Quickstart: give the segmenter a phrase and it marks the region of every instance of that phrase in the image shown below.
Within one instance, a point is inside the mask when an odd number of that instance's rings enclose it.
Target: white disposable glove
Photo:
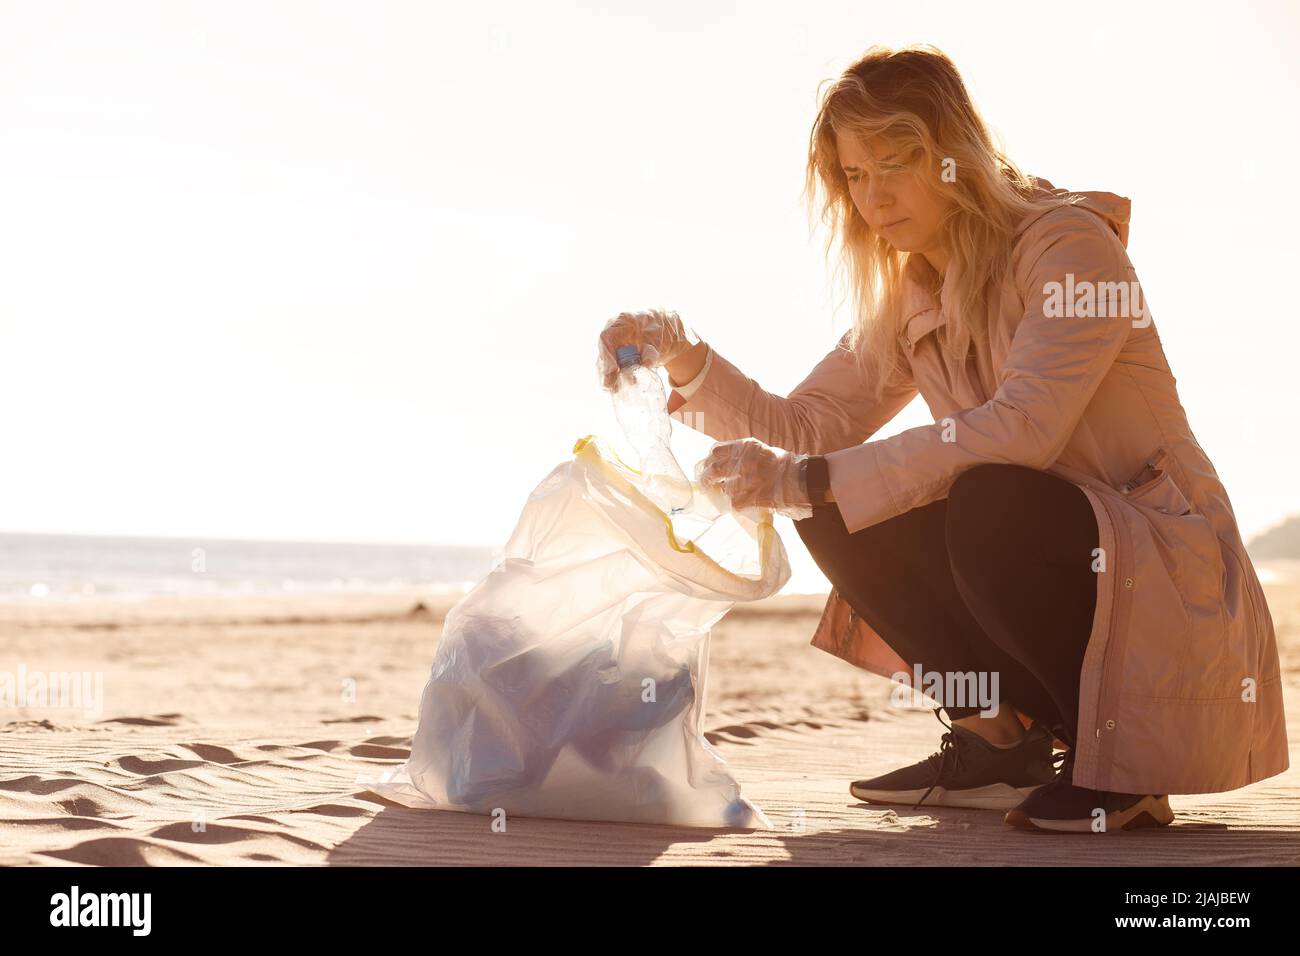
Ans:
[[[803,461],[810,456],[803,454],[798,455],[766,444],[751,437],[714,444],[705,458],[696,466],[696,481],[705,490],[719,490],[729,499],[733,509],[760,508],[769,509],[795,520],[810,518],[813,512],[809,495],[801,479]]]
[[[639,350],[643,367],[653,368],[670,362],[701,342],[699,336],[682,321],[677,313],[660,310],[624,312],[607,322],[599,337],[597,363],[597,372],[603,388],[613,391],[617,385],[619,368],[615,351],[621,346],[634,345]]]

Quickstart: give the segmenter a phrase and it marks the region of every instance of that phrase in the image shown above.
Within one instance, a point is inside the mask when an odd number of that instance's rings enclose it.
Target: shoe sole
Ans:
[[[1022,829],[1041,832],[1072,833],[1117,832],[1165,826],[1172,824],[1174,815],[1166,797],[1147,796],[1125,810],[1107,813],[1104,831],[1093,831],[1094,818],[1066,820],[1059,820],[1031,817],[1017,809],[1010,810],[1004,819],[1005,823]]]
[[[983,787],[951,791],[941,787],[935,787],[922,805],[975,809],[1010,810],[1022,802],[1042,785],[1019,788],[1000,783]],[[849,790],[854,797],[870,804],[914,806],[926,792],[926,788],[907,791],[865,789],[851,783]]]

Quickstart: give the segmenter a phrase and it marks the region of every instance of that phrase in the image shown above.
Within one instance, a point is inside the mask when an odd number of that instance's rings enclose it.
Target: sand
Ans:
[[[397,807],[355,785],[356,773],[400,764],[408,752],[419,699],[449,599],[411,593],[56,603],[33,601],[0,605],[0,671],[103,673],[102,707],[21,707],[0,709],[0,863],[14,865],[294,864],[299,865],[756,865],[1295,865],[1300,854],[1300,576],[1292,567],[1266,584],[1282,650],[1293,767],[1284,774],[1230,793],[1170,797],[1177,819],[1167,830],[1080,837],[1023,832],[1007,826],[997,811],[871,807],[849,796],[848,782],[913,762],[936,750],[943,728],[930,711],[892,706],[889,683],[808,646],[825,596],[786,596],[736,608],[713,632],[706,719],[707,737],[729,763],[746,796],[764,808],[777,830],[733,831],[511,817],[504,833],[492,832],[489,817]]]

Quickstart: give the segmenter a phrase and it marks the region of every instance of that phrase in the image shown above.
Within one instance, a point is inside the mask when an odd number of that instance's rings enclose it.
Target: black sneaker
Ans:
[[[1003,822],[1023,829],[1064,833],[1116,832],[1169,825],[1174,818],[1167,795],[1143,795],[1101,791],[1073,786],[1074,750],[1067,754],[1059,776],[1055,781],[1033,792],[1021,803],[1006,814]]]
[[[937,806],[1007,810],[1019,805],[1038,788],[1050,783],[1056,777],[1055,760],[1052,750],[1053,733],[1036,722],[1026,731],[1020,743],[1013,747],[998,748],[974,732],[945,722],[940,708],[934,710],[936,717],[950,729],[943,736],[940,750],[924,760],[878,777],[852,782],[849,792],[859,799],[872,804],[912,804],[917,808],[924,802]]]

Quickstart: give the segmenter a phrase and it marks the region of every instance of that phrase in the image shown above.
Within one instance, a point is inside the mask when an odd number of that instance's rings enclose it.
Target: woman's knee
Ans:
[[[957,476],[950,488],[949,498],[988,498],[1005,497],[1011,490],[1034,480],[1036,476],[1042,476],[1048,474],[1022,465],[1003,463],[984,463],[967,469]]]
[[[1024,503],[1024,487],[1031,475],[1042,474],[1024,466],[989,463],[975,466],[961,473],[950,486],[948,497],[947,522],[950,541],[953,531],[987,529],[1004,523],[1006,511],[1017,503]]]
[[[995,565],[999,556],[1015,556],[1020,561],[1032,554],[1043,556],[1064,548],[1073,551],[1097,535],[1091,506],[1083,492],[1072,482],[1050,473],[1020,465],[990,463],[973,467],[959,475],[950,488],[945,532],[951,557],[977,573],[976,564]]]

